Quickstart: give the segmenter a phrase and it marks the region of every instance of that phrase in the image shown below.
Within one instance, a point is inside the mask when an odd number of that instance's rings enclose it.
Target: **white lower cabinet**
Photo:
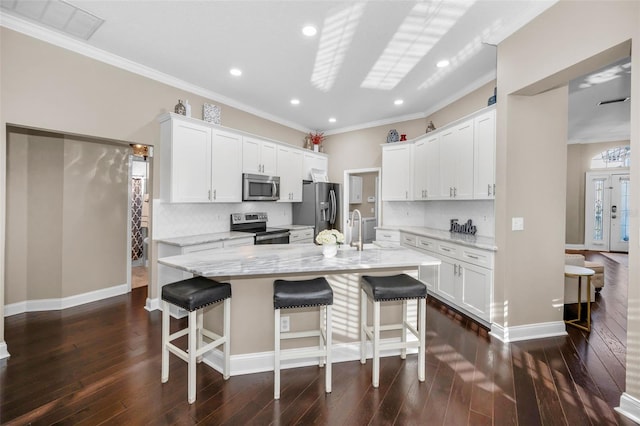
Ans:
[[[314,228],[308,228],[306,229],[290,230],[290,244],[314,243]]]
[[[490,326],[491,318],[491,303],[493,291],[493,252],[461,245],[448,241],[441,241],[426,237],[403,232],[400,239],[401,245],[424,252],[441,260],[439,280],[434,278],[428,268],[420,269],[420,279],[424,281],[430,293],[442,301]],[[432,283],[437,283],[435,287]]]

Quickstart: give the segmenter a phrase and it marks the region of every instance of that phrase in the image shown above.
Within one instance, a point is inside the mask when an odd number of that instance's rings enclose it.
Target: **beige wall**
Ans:
[[[479,110],[487,106],[487,99],[493,95],[495,81],[483,86],[470,94],[423,119],[412,120],[327,136],[324,145],[324,152],[330,156],[329,173],[329,180],[335,182],[342,182],[345,170],[376,167],[380,167],[382,158],[380,145],[386,143],[387,135],[390,129],[396,129],[399,134],[407,134],[407,139],[411,140],[424,134],[426,129],[427,123],[431,120],[437,128],[448,124],[454,121]]]
[[[44,299],[58,299],[118,285],[126,284],[127,247],[126,230],[127,224],[128,170],[129,148],[124,146],[93,143],[40,132],[27,132],[14,128],[8,133],[7,184],[7,215],[5,289],[7,304]]]
[[[562,126],[542,111],[529,117],[537,126],[522,122],[521,112],[526,110],[514,93],[535,95],[553,88],[566,86],[569,80],[629,55],[630,48],[632,53],[632,70],[640,69],[640,2],[602,1],[586,2],[560,1],[498,46],[497,164],[496,169],[497,188],[496,205],[496,242],[499,249],[496,257],[494,302],[500,306],[508,306],[509,310],[495,321],[505,327],[524,325],[536,320],[537,311],[549,312],[548,306],[554,302],[552,293],[544,300],[526,300],[529,292],[518,292],[524,286],[538,286],[542,282],[548,280],[561,282],[562,270],[554,259],[551,263],[541,262],[537,255],[544,254],[545,260],[550,252],[561,258],[564,248],[564,228],[560,240],[556,235],[561,228],[550,222],[548,228],[528,227],[535,216],[549,216],[545,209],[554,203],[563,207],[552,220],[564,223],[566,164],[558,164],[562,173],[555,184],[563,190],[540,194],[535,191],[525,195],[532,200],[526,200],[514,183],[541,176],[539,165],[532,161],[523,161],[518,151],[525,148],[523,141],[533,141],[538,134],[538,141],[543,141],[543,136],[548,136],[560,142],[566,135],[566,124]],[[637,238],[633,238],[630,247],[628,338],[627,347],[627,393],[636,398],[640,397],[640,346],[637,341],[640,335],[640,320],[636,307],[640,305],[640,269],[635,259],[639,258]],[[636,100],[640,98],[640,73],[634,72],[632,76],[631,148],[634,153],[640,150],[639,111]],[[639,235],[638,217],[639,199],[637,190],[631,197],[631,236]],[[640,187],[638,156],[633,156],[631,171],[631,186]],[[549,112],[560,112],[566,108],[566,100],[561,96],[554,100],[549,98]],[[511,231],[511,219],[515,214],[525,218],[525,231]],[[557,154],[566,159],[566,147],[561,143],[563,154],[553,149],[545,155]],[[537,281],[527,277],[531,270],[528,263],[537,265],[535,272]],[[547,143],[540,143],[540,151],[550,149]],[[530,102],[536,102],[535,98],[547,98],[546,94],[535,96]],[[550,315],[548,320],[553,321],[556,315]]]
[[[629,145],[629,141],[617,141],[615,142],[592,143],[586,144],[572,144],[568,145],[567,166],[567,189],[566,212],[566,244],[580,245],[584,244],[584,229],[585,219],[584,215],[585,203],[585,173],[590,170],[591,158],[605,150],[616,147]]]

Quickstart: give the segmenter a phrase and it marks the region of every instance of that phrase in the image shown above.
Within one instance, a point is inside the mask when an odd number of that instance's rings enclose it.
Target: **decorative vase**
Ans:
[[[182,100],[178,100],[178,105],[177,103],[173,111],[177,114],[184,115],[186,115],[186,108]]]
[[[324,257],[332,257],[336,256],[337,252],[337,244],[335,243],[326,243],[324,244],[323,245],[323,253]]]
[[[319,144],[314,144],[313,147],[314,152],[319,152]]]

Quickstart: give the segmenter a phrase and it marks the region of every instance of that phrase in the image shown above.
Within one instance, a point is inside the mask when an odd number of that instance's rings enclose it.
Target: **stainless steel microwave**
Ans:
[[[243,201],[275,201],[279,200],[280,188],[280,178],[276,176],[270,176],[251,174],[243,174]]]

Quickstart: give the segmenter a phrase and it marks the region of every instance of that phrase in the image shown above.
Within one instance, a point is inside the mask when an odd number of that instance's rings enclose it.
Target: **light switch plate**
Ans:
[[[520,217],[513,217],[512,220],[512,231],[520,231],[524,230],[524,218]]]

